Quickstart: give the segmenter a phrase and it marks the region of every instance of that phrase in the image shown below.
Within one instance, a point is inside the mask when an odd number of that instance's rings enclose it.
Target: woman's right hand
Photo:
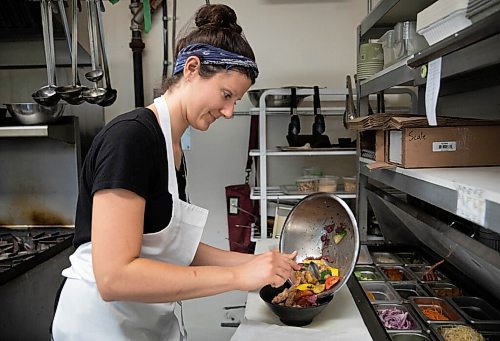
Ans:
[[[278,287],[284,284],[287,279],[292,278],[293,271],[300,270],[300,266],[294,261],[297,253],[296,251],[290,254],[281,253],[277,250],[272,250],[255,256],[249,261],[235,268],[237,285],[240,290],[247,291],[258,289],[268,284],[272,285],[274,287]]]

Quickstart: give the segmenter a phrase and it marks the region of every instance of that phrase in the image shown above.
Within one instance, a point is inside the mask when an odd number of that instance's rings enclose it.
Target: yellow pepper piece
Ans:
[[[318,265],[325,265],[324,260],[320,259],[305,259],[301,262],[306,265],[310,263],[311,262],[313,262],[317,264]]]
[[[312,291],[316,294],[318,294],[324,291],[325,291],[325,284],[320,284],[313,286]]]
[[[307,284],[301,284],[297,286],[297,290],[305,291],[308,290],[312,290],[314,286],[313,284],[309,284],[305,283]]]
[[[339,274],[339,270],[338,268],[328,267],[328,268],[331,272],[333,276],[337,276],[338,278]]]

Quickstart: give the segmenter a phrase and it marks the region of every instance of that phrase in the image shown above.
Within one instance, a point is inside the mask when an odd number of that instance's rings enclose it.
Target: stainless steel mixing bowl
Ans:
[[[28,125],[45,124],[51,123],[57,120],[63,114],[64,110],[64,104],[60,103],[53,106],[45,106],[35,103],[13,103],[9,104],[5,104],[10,114],[20,123],[24,125]]]
[[[359,233],[357,223],[351,210],[345,202],[333,194],[320,192],[309,195],[300,201],[290,212],[285,221],[280,238],[280,251],[290,253],[296,250],[298,254],[296,260],[300,263],[306,258],[322,258],[338,269],[342,280],[332,288],[331,294],[335,293],[345,284],[352,273],[355,266],[359,251]],[[340,229],[345,229],[346,234],[337,245],[334,241],[334,236]],[[333,224],[332,232],[326,232],[332,228],[324,228]],[[325,242],[326,238],[330,242]]]
[[[266,97],[266,107],[290,107],[291,101],[291,95],[270,95]],[[255,107],[259,107],[259,101],[262,94],[269,89],[254,89],[256,90],[251,90],[247,92],[248,95],[251,102]],[[301,104],[306,97],[311,95],[296,95],[296,101],[295,105],[297,106]],[[305,87],[295,87],[298,89],[302,89]],[[290,87],[284,87],[287,88],[292,88]]]

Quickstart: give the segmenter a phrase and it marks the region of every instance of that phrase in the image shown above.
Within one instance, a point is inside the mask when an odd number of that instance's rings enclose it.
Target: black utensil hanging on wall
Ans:
[[[314,86],[313,107],[314,105],[314,122],[312,126],[312,142],[311,147],[318,148],[331,147],[331,144],[329,140],[328,136],[324,135],[323,134],[326,128],[324,117],[321,113],[321,105],[320,101],[319,88],[318,86]]]

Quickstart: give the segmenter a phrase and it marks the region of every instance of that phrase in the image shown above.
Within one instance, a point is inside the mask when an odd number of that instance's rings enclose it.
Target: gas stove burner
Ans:
[[[66,229],[41,229],[19,230],[11,230],[0,227],[0,273],[6,271],[34,258],[38,255],[56,246],[66,242],[73,238],[73,231]]]

